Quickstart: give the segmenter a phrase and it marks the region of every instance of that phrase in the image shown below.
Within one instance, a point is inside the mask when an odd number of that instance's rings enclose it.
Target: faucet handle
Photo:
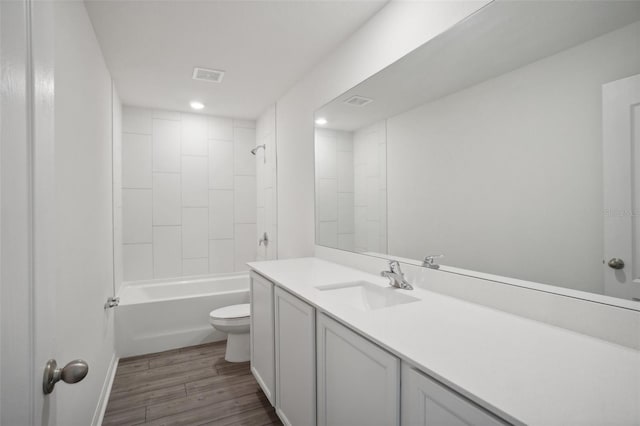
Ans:
[[[433,269],[439,269],[440,265],[436,264],[435,261],[437,259],[442,258],[444,257],[443,253],[438,255],[429,255],[425,257],[422,265],[423,267],[427,267]]]
[[[396,273],[400,275],[403,275],[400,264],[398,260],[389,260],[389,267],[390,271]]]

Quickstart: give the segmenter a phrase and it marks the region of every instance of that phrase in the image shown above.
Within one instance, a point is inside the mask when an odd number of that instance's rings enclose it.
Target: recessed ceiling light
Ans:
[[[203,109],[205,105],[202,103],[198,101],[191,101],[190,104],[191,108],[195,110],[199,110]]]
[[[316,118],[315,123],[318,125],[326,125],[328,122],[326,118],[321,117],[317,119]]]

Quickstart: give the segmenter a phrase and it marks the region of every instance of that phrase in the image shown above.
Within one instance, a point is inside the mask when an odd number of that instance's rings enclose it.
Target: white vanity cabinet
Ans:
[[[251,371],[271,404],[275,406],[275,345],[274,322],[274,284],[252,271],[250,276],[251,310],[250,329]]]
[[[403,363],[402,368],[402,387],[401,391],[402,401],[401,421],[402,426],[503,426],[509,424],[502,421],[483,409],[452,390],[409,366]]]
[[[388,426],[399,425],[400,409],[400,360],[394,356],[324,314],[318,314],[317,324],[318,402],[318,426],[352,425],[357,426]]]
[[[280,288],[276,286],[274,299],[275,313],[275,354],[276,388],[276,412],[285,425],[292,426],[312,426],[316,424],[316,376],[315,353],[315,309],[303,301]]]

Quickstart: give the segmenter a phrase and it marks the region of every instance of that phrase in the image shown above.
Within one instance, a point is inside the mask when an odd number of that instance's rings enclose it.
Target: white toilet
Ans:
[[[250,360],[250,303],[223,307],[210,312],[209,317],[210,324],[216,329],[228,334],[226,349],[225,359],[230,362],[245,362]]]

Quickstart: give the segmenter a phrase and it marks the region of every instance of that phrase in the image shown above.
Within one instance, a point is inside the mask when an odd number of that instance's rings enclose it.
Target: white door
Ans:
[[[400,412],[400,363],[399,359],[346,327],[323,314],[319,314],[317,320],[317,372],[318,390],[317,425],[322,426],[393,426],[399,424]]]
[[[276,388],[276,412],[286,426],[314,426],[316,422],[316,375],[315,352],[315,309],[306,303],[282,289],[276,287],[275,294]]]
[[[483,409],[427,376],[403,363],[402,368],[402,398],[401,426],[503,426],[507,424]]]
[[[56,404],[55,393],[45,397],[42,388],[43,369],[47,360],[53,357],[55,349],[55,303],[53,233],[53,142],[53,16],[51,3],[27,0],[0,1],[0,108],[1,174],[0,179],[1,209],[0,250],[1,254],[0,309],[0,425],[54,425],[56,416]]]
[[[640,74],[603,85],[603,139],[604,209],[604,272],[605,294],[622,298],[640,300]]]

